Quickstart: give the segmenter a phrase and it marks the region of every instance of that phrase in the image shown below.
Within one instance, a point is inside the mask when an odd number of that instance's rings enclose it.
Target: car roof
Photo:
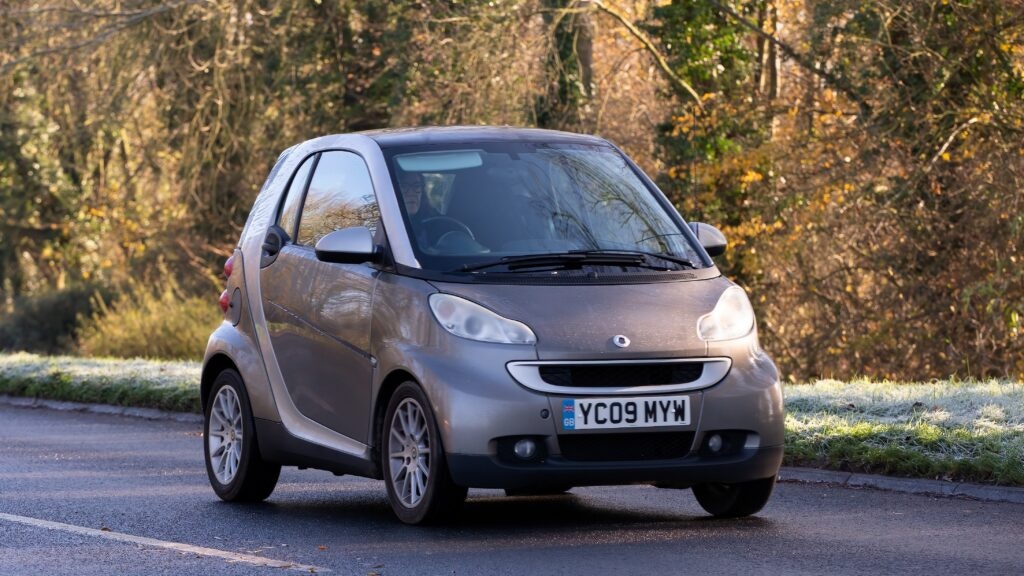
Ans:
[[[381,147],[402,146],[412,146],[424,144],[455,144],[488,141],[517,141],[559,143],[608,144],[605,140],[598,137],[559,131],[529,128],[478,126],[453,126],[451,127],[431,127],[372,130],[359,133],[375,140]]]

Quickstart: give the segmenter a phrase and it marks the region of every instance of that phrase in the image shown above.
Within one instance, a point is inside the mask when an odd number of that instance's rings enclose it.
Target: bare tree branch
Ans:
[[[615,8],[606,4],[601,0],[582,0],[582,2],[592,4],[598,10],[611,16],[622,24],[644,47],[656,62],[659,68],[677,90],[692,97],[699,107],[703,109],[701,99],[693,87],[675,73],[671,68],[659,49],[655,46],[650,37],[631,22],[627,15]]]
[[[730,7],[715,0],[708,0],[708,3],[727,16],[775,46],[786,56],[803,68],[821,78],[829,85],[842,93],[859,107],[862,119],[866,119],[871,113],[871,105],[844,79],[815,64],[806,56],[799,53],[793,48],[779,40],[742,16]]]
[[[122,19],[116,22],[105,25],[97,30],[95,34],[85,39],[38,50],[23,56],[14,58],[0,65],[0,75],[6,74],[14,68],[26,62],[53,54],[64,53],[94,48],[119,33],[159,15],[181,8],[210,1],[208,0],[181,0],[158,5],[148,9],[134,12],[111,13]],[[67,9],[47,8],[40,8],[26,13],[60,12],[86,15],[92,17],[97,17],[97,13]]]

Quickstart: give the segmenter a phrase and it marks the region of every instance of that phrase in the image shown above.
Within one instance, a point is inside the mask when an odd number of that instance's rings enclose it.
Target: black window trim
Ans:
[[[278,204],[274,221],[276,225],[280,226],[284,207],[290,195],[292,185],[296,176],[303,166],[310,158],[315,156],[312,161],[309,172],[306,177],[306,180],[299,194],[299,203],[293,230],[284,230],[289,236],[286,244],[295,244],[296,237],[306,194],[317,165],[319,161],[322,151],[316,151],[304,157],[290,177],[284,188],[285,192],[280,199]]]

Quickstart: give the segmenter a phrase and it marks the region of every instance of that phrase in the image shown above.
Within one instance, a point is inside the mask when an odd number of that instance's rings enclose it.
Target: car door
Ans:
[[[370,321],[373,294],[378,271],[367,264],[341,264],[320,262],[313,249],[318,240],[331,231],[352,226],[377,227],[379,220],[377,204],[365,161],[353,152],[331,150],[310,156],[297,169],[279,213],[277,230],[272,229],[267,239],[274,253],[274,234],[281,235],[280,248],[273,259],[260,271],[263,304],[272,346],[289,394],[297,409],[309,419],[360,442],[367,443],[370,423],[369,413],[373,368],[370,352]]]

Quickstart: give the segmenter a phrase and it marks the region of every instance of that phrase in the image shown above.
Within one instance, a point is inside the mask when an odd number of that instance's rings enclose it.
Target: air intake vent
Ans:
[[[565,460],[594,462],[601,461],[628,461],[673,459],[685,457],[690,451],[694,437],[694,432],[668,432],[664,433],[584,434],[561,435],[558,439],[562,456]]]
[[[539,367],[539,374],[543,381],[552,385],[566,387],[624,387],[649,386],[690,383],[699,379],[703,371],[703,362],[687,362],[686,363],[630,364],[551,365],[543,365]]]

